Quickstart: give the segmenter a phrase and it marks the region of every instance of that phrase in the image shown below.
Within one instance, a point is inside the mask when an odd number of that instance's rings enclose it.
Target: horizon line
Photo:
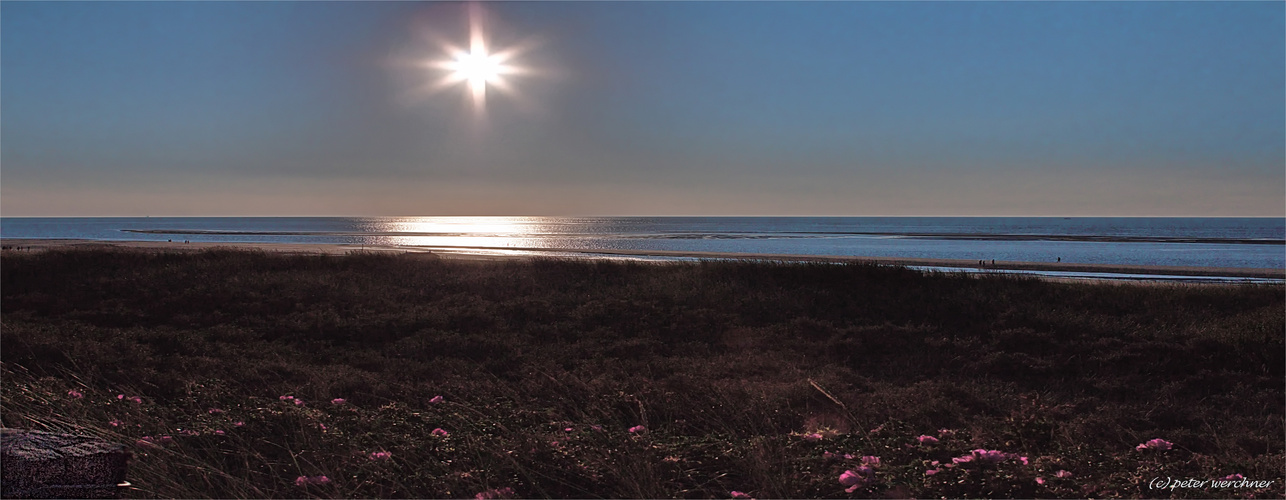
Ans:
[[[832,215],[728,215],[706,214],[664,215],[473,215],[462,215],[453,215],[22,215],[14,216],[0,215],[0,219],[9,218],[15,219],[20,218],[157,218],[412,218],[416,217],[431,218],[1047,218],[1051,219],[1104,218],[1171,218],[1175,219],[1194,218],[1226,219],[1247,218],[1279,218],[1286,219],[1286,214],[1280,215]]]

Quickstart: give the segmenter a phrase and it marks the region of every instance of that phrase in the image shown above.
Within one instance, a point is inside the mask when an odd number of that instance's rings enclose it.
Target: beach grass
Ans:
[[[129,475],[132,497],[530,497],[729,498],[736,493],[761,498],[935,497],[1286,497],[1286,343],[1286,292],[1281,285],[1154,285],[1050,282],[1028,277],[927,273],[891,266],[757,262],[641,263],[528,259],[470,262],[388,254],[292,255],[226,250],[191,252],[55,249],[39,252],[6,252],[0,260],[1,423],[5,426],[86,433],[129,444],[134,456]],[[1237,477],[1270,483],[1158,488],[1161,480]]]

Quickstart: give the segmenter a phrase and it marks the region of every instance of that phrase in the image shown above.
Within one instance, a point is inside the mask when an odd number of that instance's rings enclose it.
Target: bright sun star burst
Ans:
[[[494,52],[488,49],[485,32],[481,23],[479,10],[472,10],[470,18],[470,42],[468,51],[448,47],[447,51],[451,59],[443,61],[436,61],[430,65],[448,73],[438,85],[443,86],[465,83],[476,107],[480,109],[485,103],[488,86],[493,86],[508,93],[512,90],[504,77],[523,72],[520,68],[509,63],[519,49],[515,48]]]
[[[452,71],[451,78],[458,82],[467,82],[476,101],[485,98],[486,87],[488,83],[496,84],[500,82],[500,76],[508,72],[509,68],[505,65],[500,56],[488,53],[484,47],[475,46],[469,53],[460,52],[456,54],[455,60],[446,63],[445,67]]]

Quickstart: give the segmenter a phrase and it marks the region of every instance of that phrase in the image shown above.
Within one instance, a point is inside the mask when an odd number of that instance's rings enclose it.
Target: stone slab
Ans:
[[[117,498],[118,484],[124,483],[130,454],[123,445],[92,437],[32,430],[5,428],[0,430],[0,495],[4,498]]]

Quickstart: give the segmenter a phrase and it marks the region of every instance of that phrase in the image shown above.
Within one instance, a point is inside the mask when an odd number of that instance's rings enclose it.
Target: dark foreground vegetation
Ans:
[[[889,266],[723,263],[665,265],[554,261],[452,262],[413,256],[286,256],[247,252],[159,253],[112,251],[4,253],[2,285],[3,426],[91,433],[132,445],[132,497],[730,497],[734,491],[756,497],[1284,497],[1284,295],[1282,286],[1151,286],[1056,283],[1028,279],[928,274]],[[1171,489],[1154,480],[1214,480],[1237,475],[1272,484],[1264,489],[1244,482]]]

